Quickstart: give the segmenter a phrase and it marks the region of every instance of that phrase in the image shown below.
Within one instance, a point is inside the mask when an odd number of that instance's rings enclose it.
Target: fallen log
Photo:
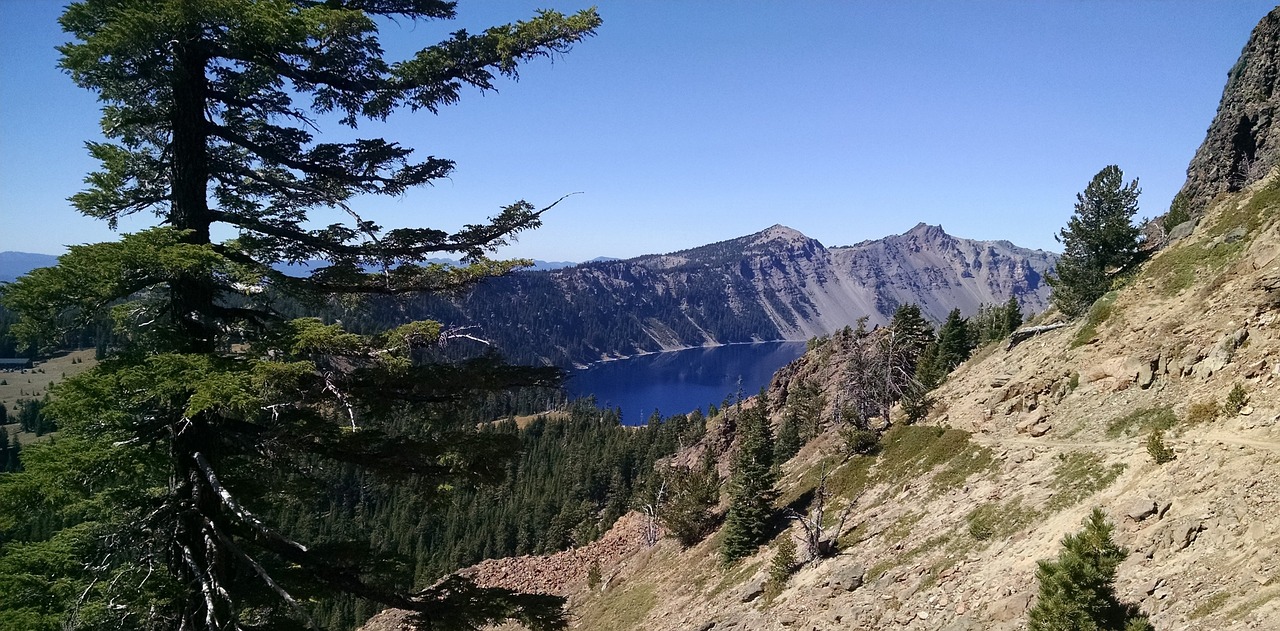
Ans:
[[[1010,336],[1006,351],[1010,350],[1018,344],[1039,334],[1069,326],[1070,323],[1057,323],[1055,324],[1045,325],[1021,328],[1013,332]]]

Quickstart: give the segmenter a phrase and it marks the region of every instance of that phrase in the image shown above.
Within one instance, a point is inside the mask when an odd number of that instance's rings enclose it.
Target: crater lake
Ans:
[[[705,414],[710,404],[720,405],[727,399],[735,399],[740,388],[744,397],[755,395],[767,385],[777,370],[802,355],[806,346],[806,342],[763,342],[751,344],[734,344],[655,353],[622,359],[598,362],[586,368],[572,371],[566,387],[572,397],[594,396],[599,407],[621,409],[623,422],[630,425],[643,424],[655,410],[666,416],[702,409]]]

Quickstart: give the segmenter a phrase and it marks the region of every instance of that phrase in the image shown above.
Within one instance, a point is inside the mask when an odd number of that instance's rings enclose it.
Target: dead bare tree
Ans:
[[[642,507],[642,511],[646,516],[644,536],[644,540],[647,546],[651,547],[657,544],[660,537],[659,516],[661,512],[666,493],[666,480],[664,479],[659,486],[651,502],[645,503]]]
[[[833,496],[827,489],[827,481],[836,468],[828,470],[824,464],[819,484],[815,491],[815,497],[807,515],[791,508],[786,508],[785,517],[799,523],[804,531],[804,540],[807,556],[803,562],[808,563],[820,558],[830,557],[837,553],[836,541],[843,532],[847,520],[861,495],[851,498],[842,510],[834,528],[827,529],[824,525],[828,500]]]

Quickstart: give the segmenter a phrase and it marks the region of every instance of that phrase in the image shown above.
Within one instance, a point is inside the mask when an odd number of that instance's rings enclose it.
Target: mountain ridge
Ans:
[[[1047,308],[1049,289],[1042,279],[1057,260],[1053,253],[1017,247],[1006,241],[979,241],[948,235],[941,227],[922,224],[902,234],[831,249],[796,230],[777,223],[756,233],[679,251],[581,265],[547,272],[521,272],[489,281],[451,299],[428,298],[409,310],[414,317],[429,317],[454,326],[474,326],[514,361],[582,365],[608,358],[682,348],[740,342],[783,340],[801,341],[853,325],[864,316],[869,326],[884,325],[901,304],[918,303],[925,317],[939,324],[953,307],[970,316],[983,304],[1002,304],[1014,295],[1028,314]]]

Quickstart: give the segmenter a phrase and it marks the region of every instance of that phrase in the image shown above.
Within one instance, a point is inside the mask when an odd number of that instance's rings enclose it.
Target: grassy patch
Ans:
[[[976,541],[983,542],[1007,537],[1033,522],[1039,516],[1036,510],[1023,506],[1020,496],[1005,502],[988,502],[971,511],[966,518],[969,532]]]
[[[910,536],[914,527],[924,516],[924,512],[908,512],[900,517],[880,534],[887,540],[893,544],[903,541]]]
[[[991,449],[970,442],[957,454],[933,477],[932,482],[935,491],[940,493],[961,486],[971,475],[993,472],[998,469],[995,456]]]
[[[835,497],[852,498],[857,496],[867,485],[869,481],[868,473],[876,459],[869,456],[855,456],[829,476],[827,482],[827,488]]]
[[[1208,229],[1207,234],[1212,237],[1222,236],[1240,227],[1244,227],[1246,239],[1254,235],[1280,208],[1280,180],[1255,193],[1248,202],[1238,207],[1234,204],[1223,210],[1213,225]]]
[[[730,569],[717,585],[708,593],[707,598],[713,598],[728,589],[735,586],[739,585],[756,573],[764,561],[760,560],[751,563],[743,564]]]
[[[1255,194],[1247,203],[1240,205],[1231,204],[1220,213],[1205,232],[1210,239],[1221,237],[1240,228],[1244,228],[1244,238],[1233,243],[1220,242],[1216,244],[1200,243],[1177,244],[1163,252],[1152,260],[1146,271],[1147,275],[1157,281],[1161,292],[1167,296],[1172,296],[1196,283],[1201,275],[1222,270],[1242,252],[1251,238],[1273,217],[1280,206],[1280,182],[1275,182]]]
[[[877,579],[890,569],[908,564],[916,558],[926,553],[936,549],[948,543],[953,538],[949,532],[928,539],[915,548],[889,558],[871,567],[865,574],[868,581]]]
[[[927,426],[911,426],[901,425],[893,428],[884,434],[881,445],[881,453],[873,473],[873,481],[898,482],[913,480],[947,462],[957,455],[968,450],[970,434],[966,431]]]
[[[1126,466],[1119,463],[1108,466],[1103,464],[1101,455],[1092,452],[1078,451],[1070,453],[1058,454],[1059,461],[1054,470],[1053,492],[1046,506],[1046,510],[1053,512],[1072,506],[1112,484]]]
[[[1231,598],[1231,592],[1219,591],[1211,596],[1204,602],[1197,606],[1190,614],[1191,619],[1197,619],[1211,614],[1220,609]]]
[[[1070,346],[1074,348],[1089,343],[1097,334],[1097,328],[1109,319],[1115,312],[1114,306],[1119,293],[1118,291],[1110,291],[1097,300],[1090,308],[1084,323],[1078,331]]]
[[[32,369],[14,372],[0,372],[0,381],[7,382],[0,386],[0,403],[4,404],[12,414],[16,411],[18,399],[41,399],[48,391],[51,386],[73,376],[81,373],[96,365],[93,349],[72,352],[40,362]]]
[[[1111,439],[1159,430],[1163,431],[1168,430],[1176,426],[1178,420],[1170,406],[1158,406],[1154,407],[1136,410],[1128,414],[1111,420],[1106,427],[1106,437]]]
[[[1280,594],[1280,589],[1270,587],[1265,590],[1257,594],[1244,603],[1231,610],[1227,615],[1229,619],[1236,620],[1241,619],[1249,613],[1274,599]]]
[[[1216,245],[1188,244],[1176,244],[1153,259],[1145,272],[1156,281],[1161,293],[1166,296],[1173,296],[1195,284],[1202,271],[1206,274],[1221,270],[1245,248],[1245,240],[1232,243],[1220,243]]]
[[[653,584],[638,584],[620,590],[607,592],[581,615],[583,621],[591,621],[587,628],[612,629],[628,629],[636,627],[654,607],[658,603]]]

